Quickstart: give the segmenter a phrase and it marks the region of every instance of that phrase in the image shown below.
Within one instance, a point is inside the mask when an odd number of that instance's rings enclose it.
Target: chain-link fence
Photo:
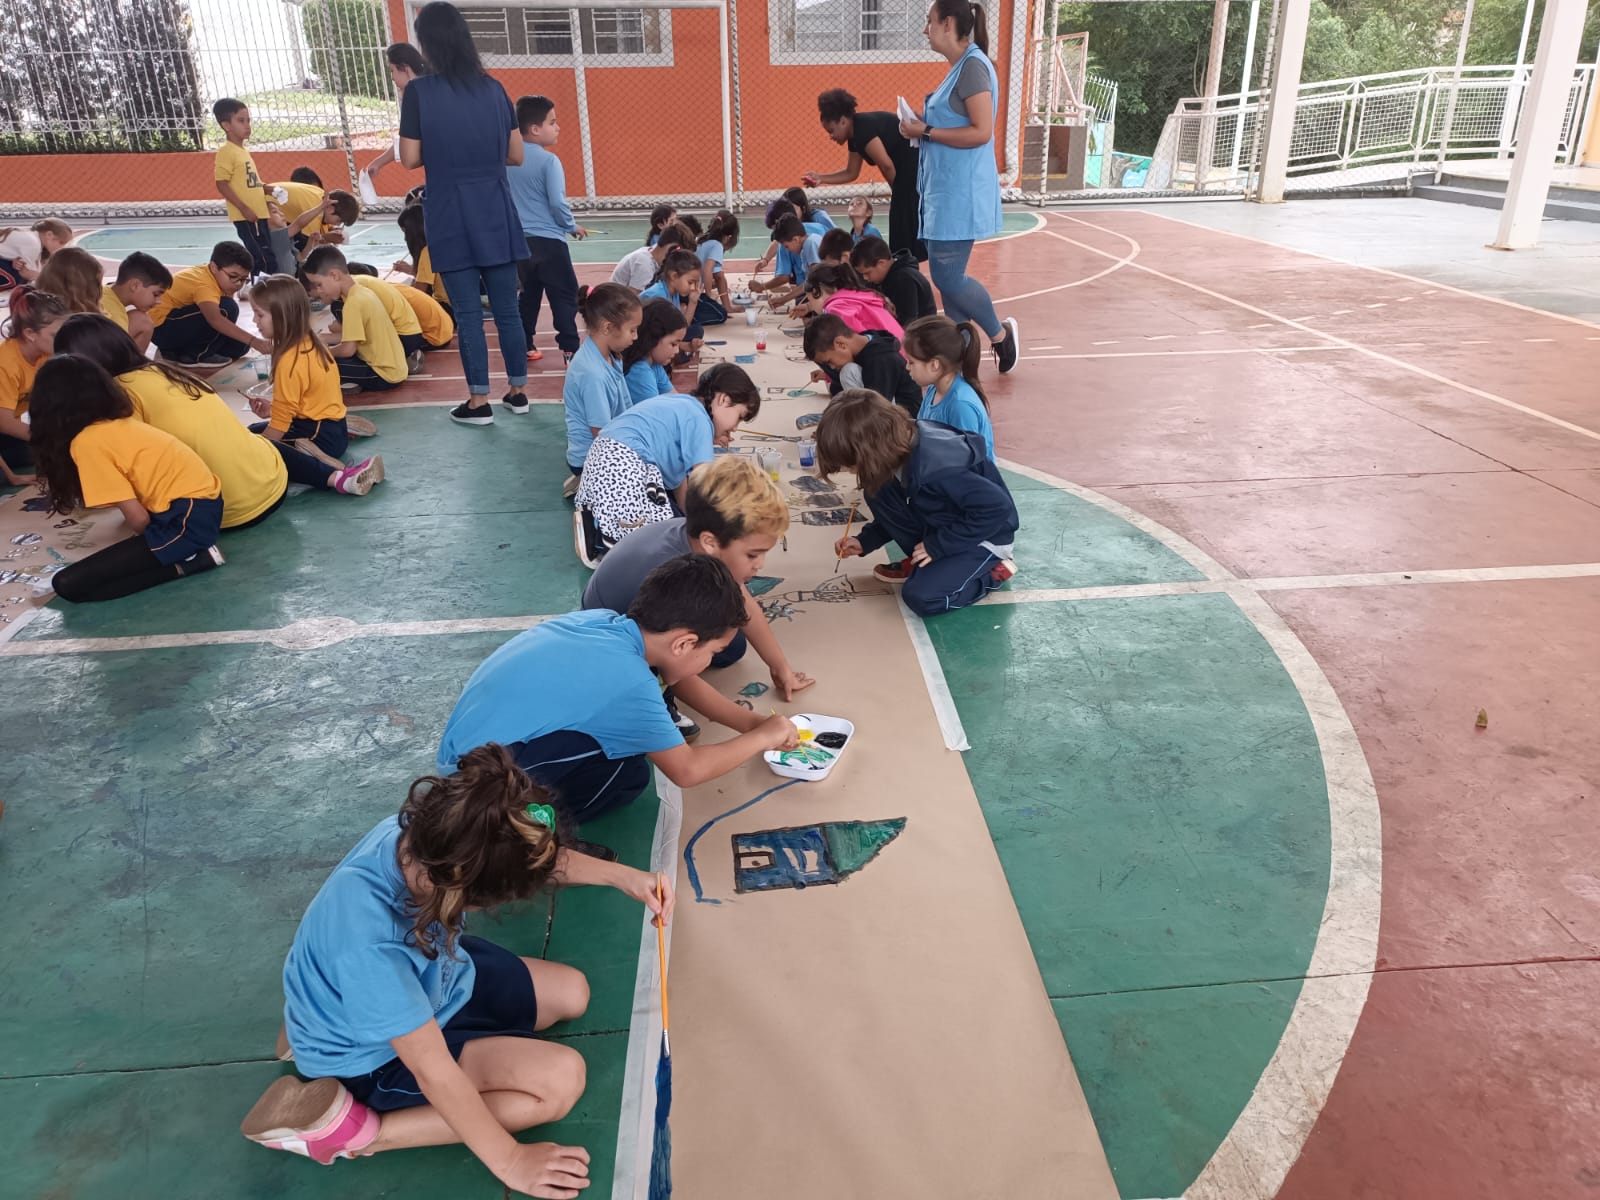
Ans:
[[[290,168],[278,155],[294,155],[342,184],[357,150],[386,145],[395,123],[395,93],[385,65],[384,49],[390,40],[388,11],[378,0],[254,0],[0,0],[0,35],[7,47],[8,68],[0,74],[0,151],[5,157],[0,204],[73,207],[128,204],[181,208],[213,199],[209,158],[224,138],[210,110],[217,99],[234,96],[251,106],[251,149],[268,178],[285,178]]]
[[[391,142],[399,108],[383,49],[408,34],[421,0],[0,0],[0,34],[9,50],[0,82],[0,210],[106,213],[219,212],[210,159],[222,137],[210,108],[223,95],[245,100],[252,112],[251,150],[264,179],[283,180],[298,165],[346,187]],[[926,45],[926,0],[648,0],[636,7],[612,7],[614,0],[458,0],[486,66],[513,96],[538,92],[556,100],[568,186],[580,208],[636,208],[656,203],[756,205],[809,173],[837,173],[848,153],[828,140],[817,118],[816,95],[836,86],[855,94],[862,110],[893,111],[900,96],[918,106],[948,68]],[[1001,84],[995,141],[1009,195],[1036,200],[1248,191],[1257,170],[1260,116],[1281,0],[1005,0],[987,5],[991,52]],[[1314,0],[1290,163],[1292,189],[1402,183],[1407,175],[1459,157],[1508,158],[1538,30],[1537,0],[1474,0],[1472,22],[1460,0]],[[1593,101],[1594,69],[1576,72],[1564,145],[1575,149]],[[422,175],[392,166],[378,177],[383,200],[391,207]],[[855,181],[819,191],[824,200],[886,191],[870,167]],[[1585,47],[1600,39],[1600,4],[1592,5]]]

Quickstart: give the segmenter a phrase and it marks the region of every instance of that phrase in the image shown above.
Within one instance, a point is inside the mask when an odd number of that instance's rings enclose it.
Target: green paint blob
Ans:
[[[861,869],[902,832],[906,824],[905,817],[886,820],[831,822],[822,826],[834,867],[840,879]]]

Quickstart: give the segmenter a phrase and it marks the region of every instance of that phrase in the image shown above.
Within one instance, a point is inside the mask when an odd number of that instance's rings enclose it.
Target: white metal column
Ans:
[[[719,25],[719,42],[721,53],[721,101],[722,109],[725,206],[731,210],[735,207],[732,139],[735,135],[731,95],[731,46],[728,1],[718,5]]]
[[[1548,0],[1544,11],[1532,76],[1517,129],[1517,150],[1493,247],[1501,249],[1532,248],[1536,243],[1553,173],[1560,134],[1572,88],[1587,0]]]
[[[1007,134],[1005,140],[1003,182],[1008,186],[1019,186],[1021,171],[1021,150],[1023,134],[1025,80],[1030,49],[1028,34],[1030,11],[1029,0],[1013,0],[1012,21],[1009,35],[1010,53],[1006,115]],[[1032,0],[1040,12],[1045,7],[1045,0]]]
[[[1263,120],[1265,130],[1261,177],[1255,199],[1263,203],[1279,203],[1283,201],[1288,163],[1296,114],[1311,0],[1283,0],[1281,21],[1273,56],[1271,87]]]

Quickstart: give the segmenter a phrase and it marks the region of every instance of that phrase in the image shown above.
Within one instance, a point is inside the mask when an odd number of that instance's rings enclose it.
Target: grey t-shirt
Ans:
[[[967,58],[963,63],[949,100],[952,110],[970,122],[966,101],[972,96],[992,90],[988,69],[978,58]]]
[[[622,258],[614,270],[610,280],[629,287],[636,291],[640,291],[649,286],[654,279],[659,267],[649,247],[640,247]]]
[[[582,599],[583,609],[605,608],[624,614],[647,576],[655,567],[668,560],[691,552],[685,519],[680,517],[647,525],[628,534],[606,553],[585,588]]]

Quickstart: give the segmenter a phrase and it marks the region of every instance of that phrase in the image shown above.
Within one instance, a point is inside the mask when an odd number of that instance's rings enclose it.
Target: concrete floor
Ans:
[[[1278,206],[1241,203],[1199,203],[1163,206],[1158,210],[1165,216],[1343,262],[1395,272],[1591,322],[1600,322],[1600,224],[1547,220],[1543,225],[1539,247],[1511,253],[1488,248],[1496,232],[1498,212],[1411,198],[1379,199],[1294,200]]]
[[[1579,1200],[1600,1176],[1591,1137],[1600,1113],[1593,1000],[1600,943],[1593,734],[1600,691],[1600,328],[1566,319],[1600,311],[1599,237],[1560,227],[1532,254],[1478,252],[1493,214],[1418,201],[1303,201],[1276,208],[1202,204],[1062,213],[974,254],[973,268],[1022,326],[1025,361],[1009,378],[984,377],[1022,519],[1018,579],[986,604],[928,623],[932,647],[973,747],[963,759],[1122,1196],[1308,1200]],[[545,405],[483,431],[450,428],[440,409],[460,396],[459,366],[447,352],[372,412],[390,477],[367,501],[298,496],[265,525],[230,536],[227,569],[113,605],[48,609],[0,650],[23,680],[0,727],[0,789],[12,803],[0,839],[0,900],[30,937],[22,970],[1,977],[0,1104],[24,1194],[88,1197],[499,1194],[461,1150],[417,1151],[324,1170],[239,1140],[237,1117],[271,1076],[277,968],[299,912],[325,872],[427,761],[460,682],[516,622],[566,605],[583,577],[566,547],[559,412]],[[592,1068],[583,1108],[549,1135],[589,1145],[604,1196],[624,1081],[636,937],[623,904],[563,894],[548,953],[590,971],[596,1000],[571,1036]],[[850,1090],[819,1044],[807,1075],[784,1083],[847,1119]],[[648,841],[648,797],[617,817],[605,836],[635,861]],[[538,954],[546,915],[534,905],[502,917],[494,936]],[[332,617],[356,623],[349,642],[298,641],[285,627]],[[560,395],[560,358],[547,352],[528,391],[539,401]],[[806,1194],[803,1171],[763,1175],[771,1200]],[[768,355],[773,386],[802,387],[807,366]],[[959,866],[923,903],[960,902]],[[949,1138],[928,1140],[928,1153],[965,1152]],[[741,325],[711,336],[743,349]]]

